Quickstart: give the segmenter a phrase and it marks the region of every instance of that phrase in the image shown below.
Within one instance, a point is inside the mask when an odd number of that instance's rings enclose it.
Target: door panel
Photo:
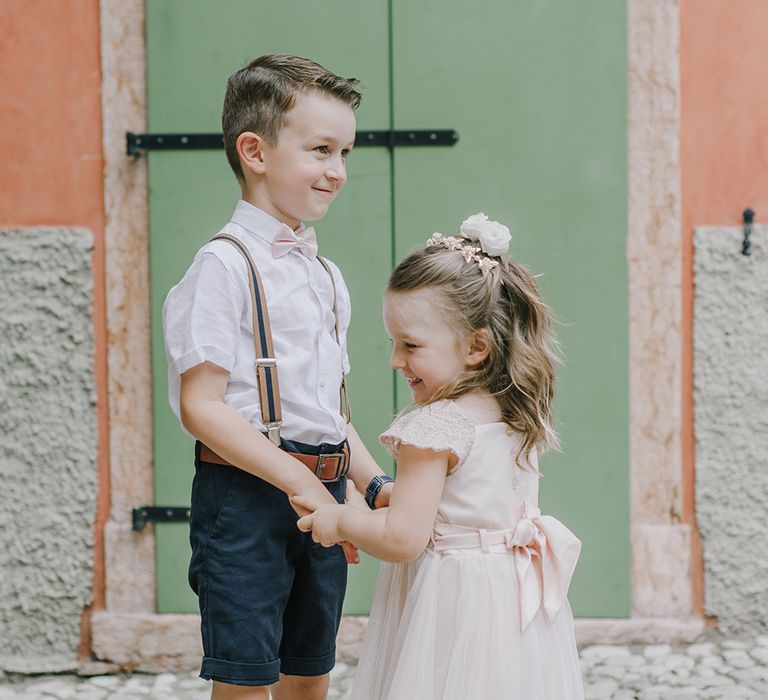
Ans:
[[[393,1],[393,128],[456,128],[461,140],[449,149],[400,148],[394,155],[395,257],[399,258],[434,232],[455,233],[463,219],[479,210],[507,224],[512,232],[512,255],[542,275],[540,285],[559,322],[556,329],[566,360],[559,370],[556,405],[564,453],[549,453],[543,461],[542,507],[567,523],[583,539],[583,555],[570,591],[574,612],[581,616],[625,616],[629,615],[627,274],[624,253],[627,216],[625,13],[624,3],[545,1],[517,3],[428,0],[417,3]],[[399,403],[405,402],[408,388],[398,382]]]
[[[149,131],[158,132],[220,132],[220,113],[227,76],[257,55],[279,51],[309,56],[342,75],[357,77],[363,82],[364,98],[358,114],[359,129],[385,129],[389,124],[388,83],[387,6],[338,0],[331,5],[289,1],[278,3],[250,0],[217,5],[199,0],[168,0],[147,3],[147,26]],[[183,434],[168,407],[166,369],[161,326],[162,303],[169,288],[180,279],[198,247],[227,222],[240,192],[222,151],[155,152],[149,156],[151,275],[152,299],[156,504],[188,505],[193,471],[191,440]],[[380,327],[380,298],[391,263],[390,156],[384,148],[355,150],[349,161],[350,181],[327,217],[317,227],[322,253],[340,265],[353,299],[353,320],[349,338],[351,366],[350,389],[354,423],[384,468],[391,469],[391,462],[375,439],[393,413],[392,373],[387,368],[388,347]],[[187,524],[156,525],[158,570],[158,611],[165,612],[196,611],[196,601],[185,581],[189,553]],[[367,557],[362,565],[351,567],[346,612],[367,612],[377,565]]]

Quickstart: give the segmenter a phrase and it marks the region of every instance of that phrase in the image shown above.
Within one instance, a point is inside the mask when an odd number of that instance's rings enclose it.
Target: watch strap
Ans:
[[[385,484],[394,482],[393,478],[385,474],[377,475],[372,478],[367,487],[365,493],[365,500],[371,510],[375,509],[375,501],[381,489]]]

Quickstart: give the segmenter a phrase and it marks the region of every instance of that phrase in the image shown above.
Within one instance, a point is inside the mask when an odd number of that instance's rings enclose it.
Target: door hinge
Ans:
[[[139,134],[127,131],[126,136],[126,155],[137,156],[147,151],[170,150],[207,150],[223,148],[223,135],[219,133],[149,133]],[[356,132],[355,147],[385,147],[392,148],[404,146],[454,146],[460,138],[455,130],[375,130]]]
[[[142,531],[148,523],[157,523],[188,522],[190,515],[190,507],[182,507],[149,506],[143,506],[132,508],[132,529],[135,531]]]

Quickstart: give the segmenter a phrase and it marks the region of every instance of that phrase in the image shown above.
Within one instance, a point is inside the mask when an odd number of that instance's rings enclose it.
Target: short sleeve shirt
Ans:
[[[346,339],[351,313],[349,294],[338,268],[328,261],[334,278],[339,320],[339,343],[336,337],[333,307],[334,289],[327,271],[317,259],[310,259],[296,249],[279,258],[272,256],[272,240],[285,225],[242,199],[237,205],[230,221],[222,230],[242,240],[252,255],[262,281],[268,309],[278,370],[283,421],[281,432],[284,438],[309,444],[337,443],[347,438],[345,419],[340,414],[340,387],[342,378],[349,370]],[[252,313],[247,271],[242,255],[226,241],[211,241],[200,249],[181,281],[169,291],[163,309],[163,324],[169,375],[169,400],[174,413],[180,418],[179,395],[181,373],[208,360],[230,373],[224,401],[251,423],[264,431],[256,383]]]

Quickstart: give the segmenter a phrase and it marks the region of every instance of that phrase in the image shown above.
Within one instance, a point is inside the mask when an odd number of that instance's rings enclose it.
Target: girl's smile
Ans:
[[[429,288],[405,292],[387,292],[384,301],[384,323],[392,341],[390,366],[401,371],[407,380],[415,402],[426,403],[443,387],[456,379],[467,367],[466,355],[469,345],[467,341],[458,337],[454,329],[445,322]]]

